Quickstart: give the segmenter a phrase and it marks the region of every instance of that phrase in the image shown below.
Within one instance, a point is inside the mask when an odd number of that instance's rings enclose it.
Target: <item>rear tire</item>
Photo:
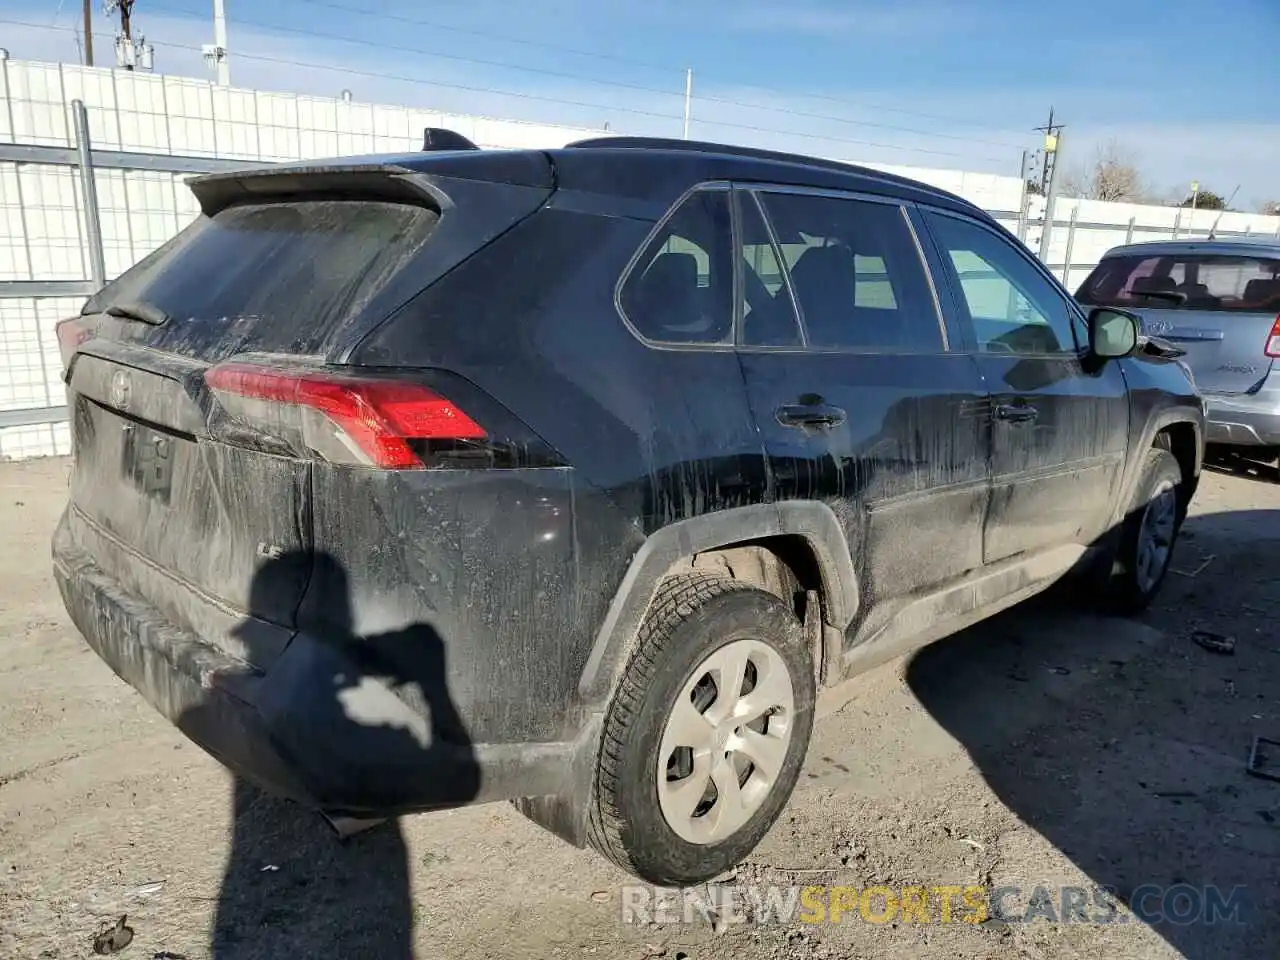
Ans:
[[[811,732],[815,689],[812,661],[799,621],[780,598],[736,580],[710,573],[698,572],[671,577],[661,588],[641,629],[638,642],[605,719],[588,830],[589,843],[614,864],[650,883],[675,887],[705,882],[738,863],[758,845],[785,806],[799,776]]]
[[[1114,567],[1108,586],[1108,605],[1116,614],[1132,616],[1143,612],[1158,594],[1168,573],[1185,513],[1186,499],[1184,495],[1182,471],[1177,459],[1166,449],[1154,448],[1148,451],[1133,503],[1124,520]]]

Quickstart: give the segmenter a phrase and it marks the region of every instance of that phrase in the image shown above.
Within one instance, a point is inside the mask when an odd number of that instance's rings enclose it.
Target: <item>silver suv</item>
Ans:
[[[1274,360],[1280,356],[1280,241],[1190,240],[1134,244],[1110,249],[1077,292],[1076,299],[1084,305],[1122,307],[1141,316],[1143,334],[1168,341],[1186,352],[1184,358],[1208,406],[1207,442],[1255,448],[1250,452],[1269,460],[1280,454],[1280,373],[1272,375]]]

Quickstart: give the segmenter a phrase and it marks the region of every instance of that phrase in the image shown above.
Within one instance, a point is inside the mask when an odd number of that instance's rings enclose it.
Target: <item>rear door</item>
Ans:
[[[1082,304],[1119,306],[1141,315],[1143,333],[1170,341],[1186,351],[1185,361],[1192,368],[1197,385],[1204,393],[1221,395],[1246,394],[1258,389],[1271,371],[1273,359],[1267,352],[1280,310],[1280,258],[1262,255],[1210,253],[1189,246],[1185,251],[1144,254],[1129,254],[1105,258],[1084,282],[1076,297]]]
[[[896,599],[935,589],[981,566],[981,532],[988,494],[985,394],[971,358],[949,350],[952,333],[945,328],[905,205],[892,198],[760,188],[738,190],[744,278],[738,350],[756,422],[765,445],[774,495],[779,499],[818,499],[830,504],[843,523],[862,583],[862,604],[869,612]]]

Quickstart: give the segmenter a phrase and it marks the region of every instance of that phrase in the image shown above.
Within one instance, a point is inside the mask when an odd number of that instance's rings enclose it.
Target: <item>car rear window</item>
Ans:
[[[1084,304],[1239,312],[1280,312],[1280,259],[1261,256],[1189,253],[1160,255],[1130,255],[1105,258],[1088,277],[1077,293],[1077,299]],[[1186,299],[1180,303],[1166,298],[1143,295],[1151,292],[1182,293]]]
[[[358,201],[291,201],[235,206],[201,219],[94,297],[85,309],[100,310],[113,303],[142,301],[168,314],[174,327],[183,327],[187,343],[234,332],[240,339],[248,335],[255,349],[313,353],[345,318],[357,312],[429,238],[439,219],[434,209],[410,204],[364,200]]]

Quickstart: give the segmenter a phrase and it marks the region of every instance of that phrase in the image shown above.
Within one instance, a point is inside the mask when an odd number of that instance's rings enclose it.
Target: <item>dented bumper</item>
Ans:
[[[564,788],[578,744],[573,742],[471,743],[466,739],[466,716],[453,716],[441,734],[442,711],[436,704],[425,712],[378,676],[349,643],[298,633],[266,671],[258,670],[175,623],[102,570],[72,536],[72,513],[67,511],[52,542],[55,577],[69,615],[92,649],[121,677],[182,732],[235,773],[271,791],[334,815],[387,816],[493,800],[556,794]]]

